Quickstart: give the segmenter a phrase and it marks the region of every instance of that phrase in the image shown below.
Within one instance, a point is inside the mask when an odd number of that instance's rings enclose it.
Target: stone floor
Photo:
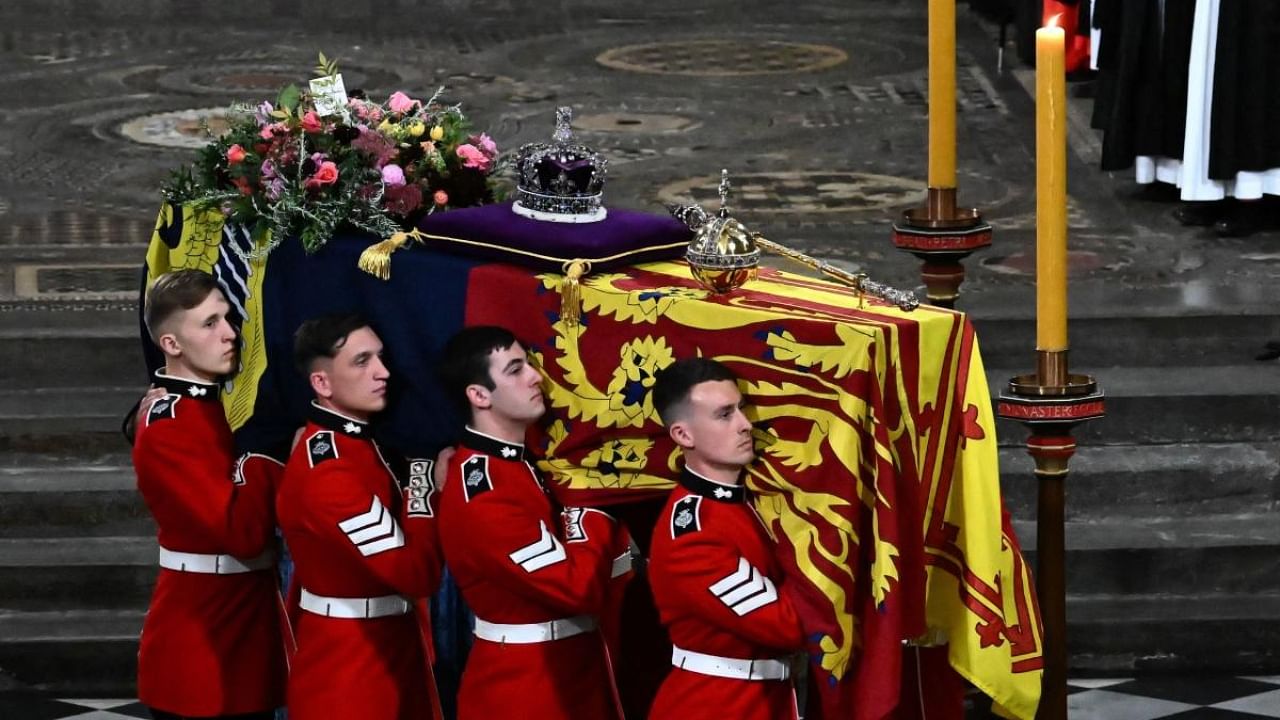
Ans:
[[[1069,683],[1068,710],[1073,720],[1243,720],[1263,718],[1280,718],[1280,677],[1210,677],[1189,682],[1181,678],[1144,678],[1074,679]],[[116,699],[57,698],[26,694],[0,693],[0,717],[28,720],[120,720],[150,717],[145,708],[135,701]]]
[[[409,2],[259,0],[190,5],[151,0],[17,0],[0,10],[0,235],[0,304],[126,302],[134,295],[134,270],[159,203],[156,187],[201,144],[200,119],[213,119],[232,102],[271,97],[278,86],[307,78],[318,50],[340,59],[347,85],[385,93],[402,88],[421,95],[442,84],[505,149],[547,136],[558,103],[575,107],[580,136],[611,156],[608,204],[659,211],[661,201],[712,197],[719,168],[729,167],[739,186],[735,204],[748,224],[783,242],[903,285],[918,285],[917,263],[890,248],[888,224],[900,210],[918,202],[923,194],[926,85],[923,4],[867,0],[852,5],[834,0],[795,3],[781,19],[773,3],[655,0],[639,5],[569,0],[528,5],[508,0]],[[1098,137],[1087,128],[1088,100],[1072,99],[1070,172],[1073,305],[1085,307],[1108,290],[1182,287],[1190,284],[1262,291],[1280,277],[1280,234],[1226,241],[1181,227],[1168,215],[1172,205],[1135,199],[1129,174],[1107,175],[1097,171]],[[1030,287],[1034,200],[1031,71],[1012,62],[997,70],[994,27],[963,10],[959,19],[959,199],[981,208],[997,229],[993,247],[971,262],[967,290]]]

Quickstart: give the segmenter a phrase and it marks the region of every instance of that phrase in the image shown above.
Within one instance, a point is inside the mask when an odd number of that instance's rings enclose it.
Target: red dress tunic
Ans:
[[[804,647],[805,640],[798,614],[783,591],[781,570],[773,554],[773,544],[757,514],[747,502],[744,487],[718,484],[685,469],[655,526],[648,575],[662,623],[668,627],[673,646],[697,654],[742,660],[779,660]],[[794,719],[797,713],[791,680],[773,679],[738,679],[711,675],[674,666],[660,688],[650,712],[649,718],[773,720]]]
[[[480,623],[527,626],[576,617],[574,624],[585,628],[597,623],[609,592],[616,560],[629,554],[630,536],[603,511],[570,508],[559,519],[522,445],[500,441],[468,429],[450,464],[440,509],[440,534],[446,561],[464,598]],[[569,720],[622,718],[606,646],[599,629],[539,642],[492,640],[477,636],[464,669],[458,700],[458,720],[518,719]]]
[[[283,705],[286,668],[280,600],[271,551],[274,539],[273,495],[282,469],[279,463],[260,454],[234,458],[232,438],[216,386],[157,374],[156,381],[168,394],[152,402],[137,433],[133,453],[138,488],[157,524],[159,545],[189,567],[214,565],[213,556],[231,556],[258,570],[222,574],[161,568],[143,626],[138,658],[138,690],[140,702],[150,707],[188,717],[261,712]],[[220,562],[222,572],[237,563]]]
[[[345,618],[336,610],[317,609],[291,608],[297,645],[288,685],[288,712],[291,720],[358,718],[362,720],[420,720],[440,717],[438,697],[430,668],[429,625],[423,601],[438,588],[441,566],[436,535],[431,460],[409,460],[409,480],[402,489],[365,423],[313,406],[311,417],[288,462],[277,501],[281,528],[295,564],[291,604],[299,597],[344,599],[337,602],[363,609],[375,604],[358,599],[382,598],[381,605],[403,607],[406,611]]]

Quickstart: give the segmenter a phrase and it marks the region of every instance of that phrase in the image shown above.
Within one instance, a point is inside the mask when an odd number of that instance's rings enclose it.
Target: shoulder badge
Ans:
[[[435,488],[433,476],[434,466],[434,459],[419,459],[409,458],[408,463],[408,471],[407,481],[403,487],[407,506],[407,516],[412,517],[434,517],[433,499]]]
[[[309,463],[312,468],[324,461],[339,458],[333,431],[323,430],[315,433],[307,440]]]
[[[176,394],[166,394],[152,402],[147,414],[146,425],[149,426],[153,421],[165,419],[171,419],[176,417],[176,405],[183,397]]]
[[[700,531],[700,506],[702,497],[697,495],[690,495],[676,502],[673,508],[671,518],[671,537],[674,539],[686,534]]]
[[[478,496],[493,489],[488,466],[488,456],[481,454],[477,454],[465,462],[462,466],[462,479],[465,498],[468,502]]]

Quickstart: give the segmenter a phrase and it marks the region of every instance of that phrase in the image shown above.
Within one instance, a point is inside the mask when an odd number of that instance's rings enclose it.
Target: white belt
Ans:
[[[787,680],[790,676],[790,666],[787,661],[776,659],[746,659],[722,657],[695,652],[673,646],[672,663],[675,667],[705,675],[742,680]]]
[[[492,623],[476,617],[475,622],[474,634],[478,638],[494,642],[514,644],[528,644],[546,642],[574,636],[595,630],[597,625],[594,617],[587,614],[568,618],[539,623],[521,624],[512,624]]]
[[[401,595],[392,595],[366,598],[354,597],[328,597],[314,594],[302,587],[300,595],[300,607],[309,612],[326,617],[346,619],[367,619],[408,614],[412,608],[412,603]]]
[[[244,573],[273,568],[275,564],[274,554],[269,550],[254,558],[244,559],[225,554],[205,554],[181,552],[159,547],[159,567],[182,572],[223,575]]]

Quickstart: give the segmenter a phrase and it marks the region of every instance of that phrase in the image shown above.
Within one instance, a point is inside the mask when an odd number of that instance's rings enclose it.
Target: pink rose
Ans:
[[[477,169],[482,171],[487,170],[491,162],[490,158],[478,148],[470,144],[461,144],[456,149],[456,154],[463,162],[464,167]]]
[[[412,110],[419,102],[412,99],[402,92],[398,91],[391,95],[388,101],[388,106],[393,112],[402,113],[406,113]]]
[[[387,186],[400,186],[405,184],[406,180],[402,169],[399,165],[393,164],[388,164],[383,167],[381,172],[383,181]]]
[[[498,150],[495,142],[485,132],[477,137],[473,136],[470,140],[488,157],[492,159],[496,158],[498,154]]]
[[[434,203],[439,206],[443,206],[448,203],[449,197],[447,193],[443,190],[436,190],[433,196]]]
[[[229,164],[234,165],[241,163],[245,158],[247,154],[243,147],[238,144],[234,144],[228,148],[226,155]]]
[[[304,131],[310,133],[318,133],[324,128],[318,115],[313,111],[309,111],[301,118],[301,126]]]
[[[338,178],[338,170],[336,164],[331,161],[324,161],[319,166],[315,173],[309,178],[304,183],[307,188],[317,188],[326,185],[330,185],[336,182]]]

